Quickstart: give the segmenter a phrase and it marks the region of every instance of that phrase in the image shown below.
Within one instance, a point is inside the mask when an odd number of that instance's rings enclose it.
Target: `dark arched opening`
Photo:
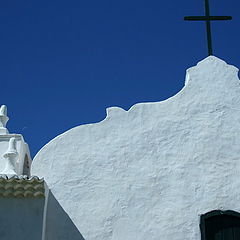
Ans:
[[[215,210],[201,216],[200,224],[201,234],[201,240],[240,240],[240,213],[233,211],[228,210],[228,211]]]
[[[29,159],[27,155],[25,155],[23,169],[23,175],[31,176],[30,175],[30,166]]]

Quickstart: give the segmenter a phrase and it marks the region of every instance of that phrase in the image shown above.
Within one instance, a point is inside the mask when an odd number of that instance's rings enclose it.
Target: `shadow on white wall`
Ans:
[[[43,231],[43,240],[65,240],[69,239],[74,240],[85,240],[66,212],[63,209],[54,196],[50,190],[49,189],[48,196],[46,199],[45,216],[44,215],[45,221],[45,228]]]

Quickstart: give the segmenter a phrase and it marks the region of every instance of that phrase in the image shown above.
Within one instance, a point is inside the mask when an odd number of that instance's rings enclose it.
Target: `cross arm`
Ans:
[[[210,17],[202,16],[188,16],[184,17],[184,20],[193,21],[204,21],[219,20],[232,20],[232,17],[230,16],[208,16]]]

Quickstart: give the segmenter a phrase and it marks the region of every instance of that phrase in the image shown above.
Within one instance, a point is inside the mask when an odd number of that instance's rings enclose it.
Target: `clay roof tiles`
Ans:
[[[18,176],[14,175],[9,177],[10,176],[4,175],[0,175],[0,198],[4,197],[5,198],[41,198],[45,196],[44,191],[45,193],[44,180],[37,177],[36,176],[28,177],[24,175]]]

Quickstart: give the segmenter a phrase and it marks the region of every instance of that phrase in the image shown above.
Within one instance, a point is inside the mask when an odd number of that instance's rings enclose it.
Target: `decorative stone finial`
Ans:
[[[6,127],[6,125],[9,119],[7,115],[7,109],[6,105],[2,105],[0,108],[0,135],[8,134],[9,133]]]
[[[3,116],[7,116],[7,109],[6,105],[2,105],[0,108],[0,115]]]
[[[16,169],[17,167],[17,163],[16,158],[18,155],[18,153],[16,147],[16,139],[13,137],[12,137],[9,142],[9,145],[7,150],[4,154],[3,157],[6,158],[6,165],[4,170],[2,174],[11,175],[17,175]]]

